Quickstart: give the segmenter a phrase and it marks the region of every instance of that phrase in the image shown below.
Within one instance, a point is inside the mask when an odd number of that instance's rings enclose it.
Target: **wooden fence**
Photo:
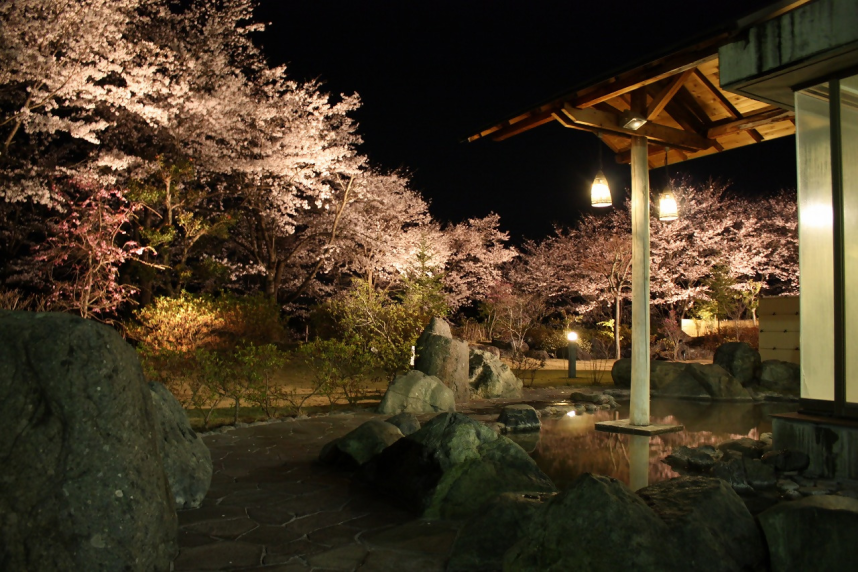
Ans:
[[[793,296],[791,297],[778,297],[762,298],[757,311],[760,329],[759,338],[759,349],[762,360],[775,359],[800,364],[799,321],[800,323],[799,297]]]
[[[682,328],[683,332],[692,337],[699,337],[718,333],[718,323],[714,320],[686,319],[682,319]],[[723,335],[730,335],[735,333],[737,324],[739,329],[755,327],[753,320],[720,320],[720,330]]]

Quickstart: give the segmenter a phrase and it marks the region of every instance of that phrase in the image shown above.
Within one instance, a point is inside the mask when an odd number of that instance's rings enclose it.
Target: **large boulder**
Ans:
[[[505,555],[503,569],[507,571],[578,570],[596,572],[626,569],[637,570],[725,572],[736,570],[759,570],[765,563],[765,551],[762,539],[753,519],[740,498],[727,485],[716,479],[696,477],[683,477],[641,489],[637,495],[616,479],[584,474],[566,490],[544,503],[536,512],[521,538]]]
[[[651,391],[660,396],[706,399],[711,397],[707,390],[688,367],[688,363],[661,361],[652,360],[650,366],[650,381]]]
[[[187,509],[200,507],[210,485],[213,470],[210,452],[205,444],[192,428],[185,412],[181,405],[165,386],[156,382],[150,382],[149,387],[154,407],[158,438],[162,445],[163,465],[177,509]]]
[[[465,415],[446,413],[437,416],[424,424],[420,430],[394,443],[362,468],[358,477],[371,483],[406,507],[431,518],[464,518],[474,515],[485,502],[503,492],[552,492],[556,490],[550,480],[518,445]]]
[[[739,381],[722,367],[716,364],[708,364],[688,363],[686,368],[710,397],[717,400],[744,401],[752,401],[752,396]]]
[[[625,570],[675,570],[672,545],[666,541],[668,526],[644,501],[615,478],[584,474],[575,480],[569,488],[546,502],[536,512],[518,541],[505,555],[503,569],[507,571],[580,570],[591,572]]]
[[[670,540],[676,547],[678,558],[677,564],[682,564],[686,570],[692,570],[728,572],[738,570],[762,570],[766,555],[763,539],[754,519],[739,496],[723,480],[700,477],[681,477],[652,485],[638,491],[639,495],[668,526]]]
[[[419,430],[421,426],[418,420],[413,413],[402,412],[385,420],[385,422],[394,425],[400,430],[403,435],[409,435]]]
[[[770,448],[768,444],[762,441],[756,440],[749,437],[742,437],[737,439],[726,441],[718,445],[718,449],[722,451],[734,451],[739,453],[744,457],[755,459],[760,459],[765,452]]]
[[[501,357],[501,352],[499,348],[495,346],[486,344],[473,343],[469,345],[469,350],[477,350],[484,351],[493,355],[499,358]]]
[[[497,421],[504,425],[504,431],[511,433],[540,431],[541,427],[541,423],[537,412],[532,406],[525,404],[515,404],[506,406],[502,409]]]
[[[493,354],[479,350],[472,349],[470,353],[469,368],[469,384],[474,395],[483,398],[516,398],[521,397],[523,384],[515,375],[509,367]]]
[[[631,385],[631,358],[622,358],[615,361],[614,365],[612,366],[611,375],[615,386],[628,389]]]
[[[592,393],[588,391],[580,391],[574,390],[570,393],[569,400],[573,403],[589,403],[607,408],[614,409],[619,407],[619,406],[614,397],[607,393]]]
[[[752,396],[735,377],[719,365],[675,362],[652,360],[650,364],[650,385],[651,393],[656,396],[707,400],[751,401]],[[612,369],[612,376],[616,386],[629,388],[631,384],[631,359],[624,358],[616,361]]]
[[[758,517],[768,545],[772,572],[802,572],[810,570],[853,570],[858,559],[858,544],[855,540],[855,532],[858,528],[858,500],[838,495],[810,496],[796,501],[780,503],[761,513]]]
[[[404,437],[399,428],[389,423],[372,418],[344,436],[328,443],[322,450],[319,457],[320,461],[324,463],[341,465],[350,468],[355,468],[365,463],[389,446]]]
[[[177,524],[174,501],[164,470],[151,394],[133,348],[108,326],[67,314],[2,311],[0,315],[0,517],[0,568],[7,571],[123,570],[135,571],[168,570],[177,551]]]
[[[457,402],[467,402],[471,396],[468,383],[469,353],[467,342],[453,339],[449,325],[441,317],[432,319],[417,340],[415,362],[414,369],[438,378],[453,391]]]
[[[721,366],[735,378],[744,386],[751,384],[761,363],[761,358],[759,352],[755,350],[746,342],[728,342],[718,347],[715,352],[713,359],[713,363]]]
[[[391,383],[381,401],[378,411],[385,414],[397,414],[403,412],[418,414],[448,411],[455,411],[455,396],[452,390],[445,385],[437,377],[429,376],[417,370],[412,370],[407,373],[397,377]]]
[[[776,360],[766,360],[761,363],[757,373],[757,379],[759,386],[766,390],[782,394],[793,395],[798,395],[800,392],[800,368],[797,364]]]
[[[514,493],[504,493],[486,503],[476,515],[465,523],[456,538],[446,568],[447,572],[495,571],[502,569],[504,554],[522,535],[531,519],[546,500],[550,498],[550,494],[538,495]]]
[[[706,472],[712,469],[721,458],[723,453],[717,450],[712,445],[704,445],[697,447],[693,447],[681,446],[676,448],[665,458],[662,461],[675,469],[700,472]]]

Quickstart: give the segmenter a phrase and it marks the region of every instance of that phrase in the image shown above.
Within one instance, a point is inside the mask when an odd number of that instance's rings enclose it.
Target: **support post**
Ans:
[[[650,326],[649,300],[650,296],[649,184],[648,169],[647,138],[640,136],[633,136],[631,143],[631,164],[632,178],[631,193],[632,245],[632,341],[630,424],[638,426],[650,425],[650,356],[649,352]]]

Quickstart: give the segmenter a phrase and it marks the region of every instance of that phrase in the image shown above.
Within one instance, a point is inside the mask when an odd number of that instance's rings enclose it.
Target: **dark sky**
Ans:
[[[499,143],[488,140],[462,144],[463,137],[576,85],[766,5],[770,0],[733,0],[535,1],[481,0],[260,0],[259,18],[271,24],[260,40],[272,64],[286,63],[294,80],[320,79],[332,93],[359,93],[364,105],[355,115],[365,142],[362,149],[374,163],[388,169],[403,167],[412,172],[414,185],[431,203],[431,212],[442,221],[456,221],[497,212],[515,240],[545,236],[555,222],[569,225],[588,207],[589,187],[597,169],[598,145],[595,136],[549,124]],[[670,173],[687,173],[699,181],[712,177],[731,180],[738,191],[756,193],[795,187],[794,137],[789,137],[679,164]],[[605,169],[615,197],[629,185],[629,166],[616,164],[605,147]],[[663,170],[652,170],[653,185],[663,180]]]

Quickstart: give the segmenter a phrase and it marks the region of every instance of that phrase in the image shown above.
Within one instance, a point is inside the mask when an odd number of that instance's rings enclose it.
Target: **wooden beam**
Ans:
[[[492,138],[495,141],[501,141],[518,134],[553,121],[554,118],[551,112],[541,112],[519,120],[514,123],[511,122],[509,125],[494,132]]]
[[[747,132],[757,144],[765,140],[764,139],[762,135],[755,129],[750,129]]]
[[[646,65],[613,77],[601,82],[584,93],[579,93],[570,100],[574,107],[583,108],[589,107],[617,96],[659,81],[698,66],[717,57],[717,46],[726,36],[726,34],[712,39],[696,49],[673,55],[657,60]]]
[[[630,162],[631,152],[631,148],[630,146],[618,151],[615,155],[615,161],[619,164],[627,164]],[[665,147],[652,144],[648,146],[648,157],[652,157],[664,153]]]
[[[646,111],[647,103],[647,98],[646,87],[642,86],[630,92],[630,110],[637,113],[644,115]]]
[[[697,134],[653,123],[646,123],[636,131],[624,128],[619,124],[618,115],[591,108],[583,109],[577,109],[566,103],[562,110],[564,115],[578,128],[587,128],[618,133],[629,137],[636,136],[642,136],[653,141],[666,144],[672,147],[677,147],[692,151],[710,148],[714,144],[710,140]]]
[[[698,80],[714,95],[721,106],[735,119],[742,118],[741,114],[727,98],[721,90],[717,87],[698,69],[693,71]]]
[[[680,103],[674,100],[669,102],[664,110],[685,130],[702,135],[706,133],[707,127],[692,113]]]
[[[658,116],[692,73],[700,71],[695,69],[693,70],[689,69],[674,76],[662,89],[654,98],[647,108],[645,116],[647,120],[651,120]]]
[[[753,129],[757,127],[791,119],[794,115],[794,112],[778,108],[769,108],[769,109],[746,116],[739,119],[722,122],[718,122],[708,129],[707,136],[711,139],[736,132]]]

